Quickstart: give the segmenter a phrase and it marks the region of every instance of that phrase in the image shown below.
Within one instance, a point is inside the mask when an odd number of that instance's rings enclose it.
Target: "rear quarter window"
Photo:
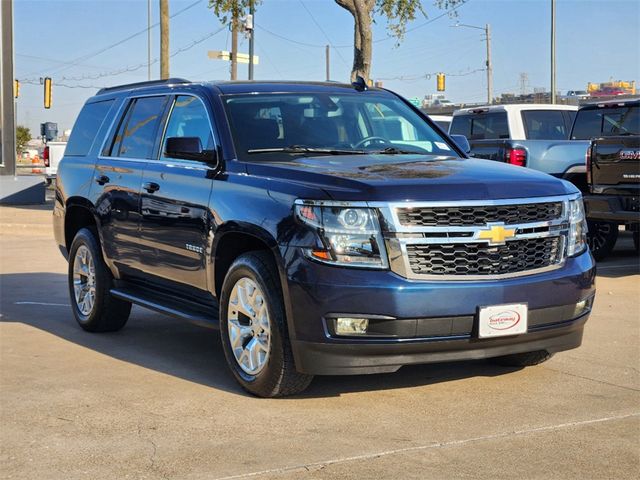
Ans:
[[[506,139],[510,138],[507,115],[507,112],[496,112],[494,113],[485,113],[454,116],[452,122],[449,133],[452,134],[463,135],[472,140],[497,139]]]
[[[97,134],[108,112],[113,104],[113,100],[108,100],[87,104],[83,107],[73,127],[65,152],[65,156],[86,156],[89,152]]]
[[[522,117],[525,125],[526,133],[526,138],[532,140],[564,140],[568,138],[568,134],[564,116],[562,111],[558,110],[526,110],[521,112]]]

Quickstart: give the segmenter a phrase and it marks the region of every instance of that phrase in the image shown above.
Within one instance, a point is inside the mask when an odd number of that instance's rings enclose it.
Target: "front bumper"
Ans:
[[[589,315],[589,309],[574,315],[575,304],[594,297],[595,265],[590,253],[586,252],[577,257],[568,259],[562,268],[540,274],[510,279],[468,282],[464,281],[431,282],[407,280],[389,271],[371,271],[341,268],[314,263],[304,258],[298,249],[290,249],[284,254],[287,279],[285,299],[292,347],[298,370],[311,374],[352,374],[390,372],[409,364],[485,358],[537,350],[556,352],[578,347],[581,343],[583,327]],[[476,313],[479,306],[527,302],[530,314],[528,334],[488,339],[478,339]],[[330,320],[338,314],[342,316],[365,317],[384,319],[387,337],[338,337],[331,333]]]
[[[624,198],[618,195],[588,195],[584,197],[585,208],[585,212],[588,220],[594,220],[611,222],[621,224],[636,224],[640,223],[640,212],[627,209],[625,209],[623,204]]]

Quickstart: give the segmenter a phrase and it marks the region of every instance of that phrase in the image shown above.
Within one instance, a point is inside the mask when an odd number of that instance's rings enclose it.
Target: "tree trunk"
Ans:
[[[375,5],[375,0],[335,0],[337,4],[344,8],[351,13],[354,18],[354,58],[351,76],[351,80],[354,82],[357,76],[362,76],[367,82],[370,78],[372,47],[372,34],[371,29],[373,9]]]

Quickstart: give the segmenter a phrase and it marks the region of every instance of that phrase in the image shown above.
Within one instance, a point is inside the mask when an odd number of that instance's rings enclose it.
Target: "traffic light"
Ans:
[[[52,81],[50,77],[46,77],[45,79],[44,77],[44,108],[47,109],[51,108],[52,98]]]
[[[19,96],[20,90],[20,84],[19,80],[15,79],[14,80],[14,97],[16,100]]]
[[[438,73],[437,76],[437,91],[441,92],[445,91],[445,74],[443,73]]]

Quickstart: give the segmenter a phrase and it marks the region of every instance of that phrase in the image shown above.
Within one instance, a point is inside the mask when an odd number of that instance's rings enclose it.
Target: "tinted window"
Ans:
[[[104,120],[106,115],[113,104],[113,100],[106,101],[88,104],[84,106],[79,115],[72,130],[65,152],[65,156],[84,156],[88,154],[98,131]]]
[[[595,137],[602,136],[611,136],[628,134],[632,134],[636,135],[640,134],[640,105],[630,105],[632,106],[623,107],[579,110],[575,120],[571,138],[577,140],[588,140]]]
[[[354,150],[378,151],[391,147],[423,153],[446,154],[450,156],[453,152],[447,141],[401,100],[387,95],[343,93],[313,93],[287,94],[234,95],[224,98],[237,154],[240,159],[271,160],[270,153],[258,150],[284,148],[291,146],[338,150],[347,152]]]
[[[112,156],[129,158],[150,159],[153,154],[153,148],[155,143],[158,125],[162,114],[166,99],[163,95],[155,97],[145,97],[132,100],[114,141],[114,145],[111,152]]]
[[[203,104],[198,98],[191,96],[178,96],[175,101],[167,127],[165,135],[165,139],[171,137],[196,137],[200,138],[202,147],[206,150],[210,150],[214,148],[213,139],[210,124],[206,110]],[[164,144],[161,152],[165,151]]]
[[[562,140],[568,138],[568,133],[566,129],[564,117],[562,111],[554,110],[530,110],[528,111],[522,111],[522,115],[525,126],[527,139],[536,140]]]
[[[464,135],[471,140],[494,139],[501,139],[510,138],[507,116],[507,112],[497,112],[495,113],[486,113],[454,116],[452,122],[449,133],[452,134]]]

